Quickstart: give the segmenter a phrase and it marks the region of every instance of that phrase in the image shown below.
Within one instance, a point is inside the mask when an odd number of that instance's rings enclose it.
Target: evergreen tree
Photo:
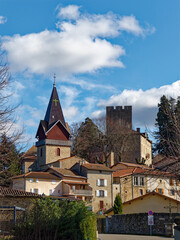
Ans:
[[[180,99],[175,100],[174,98],[167,98],[163,95],[160,100],[160,102],[158,105],[158,110],[155,127],[156,126],[157,127],[157,131],[155,133],[155,137],[157,141],[153,150],[154,150],[155,153],[156,151],[161,154],[164,155],[169,156],[167,155],[174,156],[180,156],[180,104]]]
[[[100,132],[97,127],[90,118],[86,118],[84,123],[83,121],[78,130],[77,135],[75,138],[74,143],[73,154],[75,154],[81,157],[86,159],[86,160],[90,161],[92,155],[97,146],[98,141]]]
[[[120,194],[117,194],[115,199],[113,208],[114,212],[114,214],[122,214],[123,210],[123,206],[122,201]]]
[[[0,139],[0,185],[5,186],[9,186],[11,182],[11,177],[17,175],[21,173],[20,166],[20,157],[18,152],[14,143],[12,143],[8,137],[7,138],[6,134],[2,134],[1,138]]]

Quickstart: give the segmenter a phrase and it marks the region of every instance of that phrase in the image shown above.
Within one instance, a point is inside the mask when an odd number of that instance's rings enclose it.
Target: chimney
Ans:
[[[136,130],[139,134],[140,132],[140,128],[137,128]]]

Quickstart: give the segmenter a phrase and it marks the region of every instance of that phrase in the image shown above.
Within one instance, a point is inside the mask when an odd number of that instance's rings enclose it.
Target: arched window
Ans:
[[[60,156],[60,148],[57,148],[56,152],[57,156]]]

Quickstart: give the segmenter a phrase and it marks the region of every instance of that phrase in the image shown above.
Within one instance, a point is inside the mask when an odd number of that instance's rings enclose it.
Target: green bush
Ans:
[[[39,199],[34,201],[33,206],[31,210],[27,212],[25,222],[16,225],[14,231],[14,239],[17,240],[21,239],[26,240],[57,240],[61,239],[76,240],[96,240],[96,218],[93,213],[88,211],[87,207],[85,206],[84,202],[80,201],[71,201],[69,202],[65,200],[61,201],[53,200],[49,198],[44,199]]]

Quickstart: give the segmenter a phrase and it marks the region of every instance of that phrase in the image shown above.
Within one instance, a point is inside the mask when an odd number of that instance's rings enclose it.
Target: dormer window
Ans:
[[[60,156],[60,148],[57,148],[56,151],[57,156]]]

